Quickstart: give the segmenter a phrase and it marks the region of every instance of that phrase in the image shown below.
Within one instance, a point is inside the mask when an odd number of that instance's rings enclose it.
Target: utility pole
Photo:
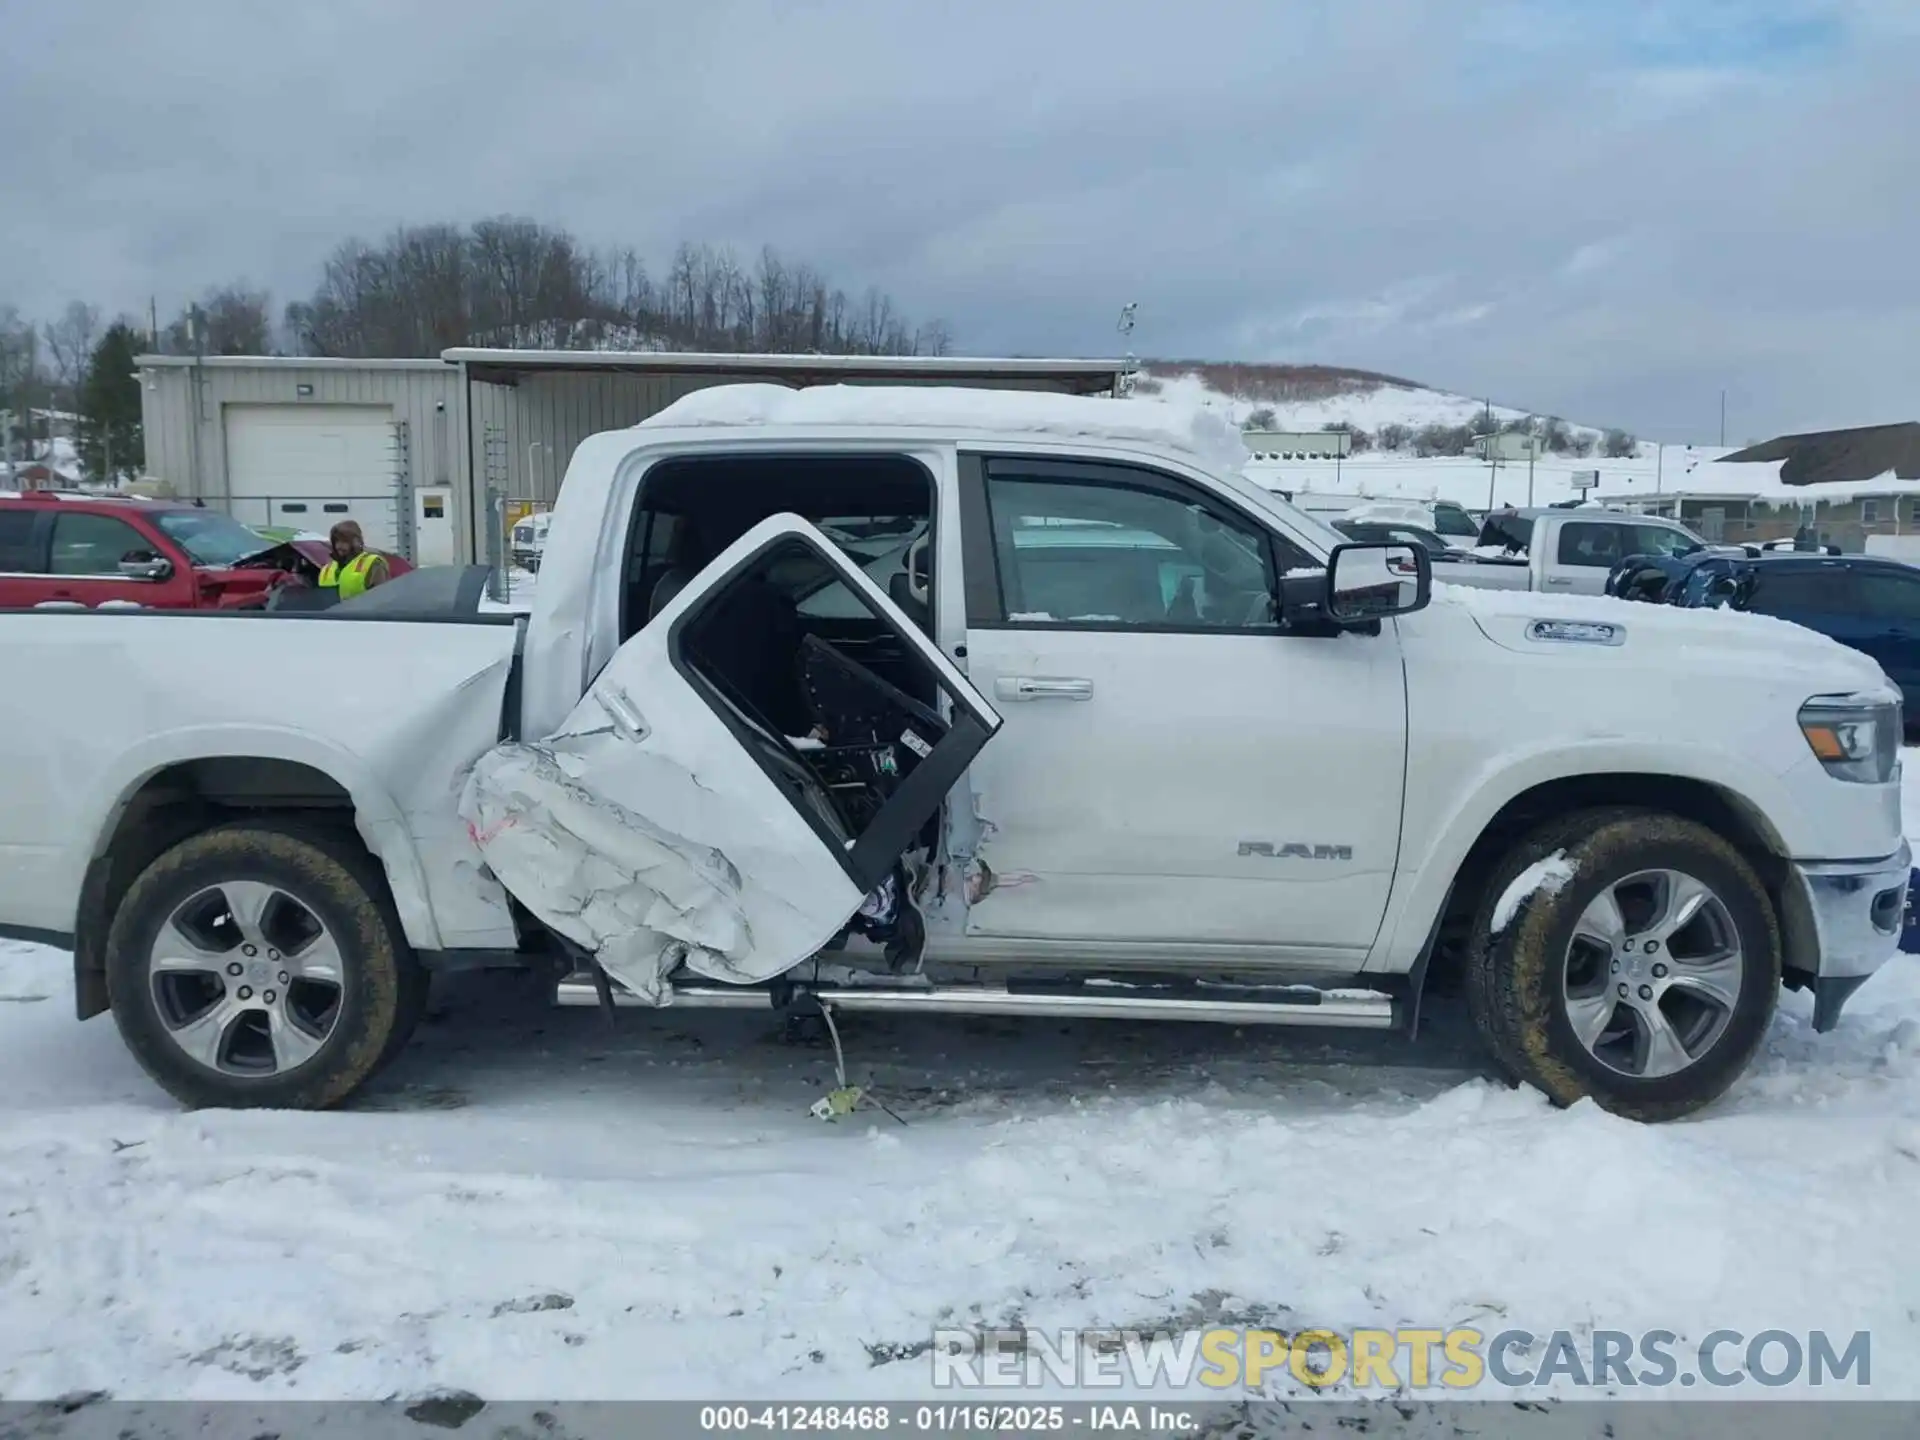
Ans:
[[[1538,446],[1537,437],[1530,434],[1528,438],[1528,457],[1529,463],[1527,501],[1528,507],[1532,508],[1534,501],[1534,473]]]
[[[1125,337],[1128,348],[1122,372],[1118,379],[1115,389],[1117,395],[1123,397],[1131,396],[1134,392],[1138,367],[1138,363],[1132,348],[1132,335],[1136,324],[1138,301],[1124,305],[1115,329]]]
[[[1664,445],[1656,441],[1656,495],[1662,494]]]
[[[1493,437],[1493,427],[1491,411],[1491,401],[1489,397],[1485,402],[1485,431],[1481,442],[1485,447],[1489,470],[1489,488],[1488,511],[1492,512],[1495,502],[1495,490],[1498,456]]]
[[[1720,445],[1724,448],[1726,440],[1726,391],[1723,387],[1720,397]]]

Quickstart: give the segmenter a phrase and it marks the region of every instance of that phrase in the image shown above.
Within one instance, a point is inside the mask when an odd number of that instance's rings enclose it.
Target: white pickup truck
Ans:
[[[1669,555],[1698,549],[1707,543],[1681,524],[1663,518],[1592,508],[1542,507],[1493,511],[1487,516],[1471,558],[1437,561],[1433,577],[1439,582],[1488,588],[1603,595],[1612,568],[1630,555]]]
[[[1648,1120],[1690,1112],[1732,1084],[1762,1040],[1782,984],[1813,989],[1817,1030],[1895,949],[1910,866],[1899,807],[1900,697],[1872,661],[1801,628],[1745,614],[1435,587],[1418,546],[1348,544],[1239,475],[1239,436],[1213,416],[1159,402],[926,389],[733,387],[692,394],[644,424],[582,443],[568,467],[531,616],[479,614],[480,570],[423,570],[321,613],[0,614],[9,803],[0,808],[0,933],[72,947],[80,1018],[108,1011],[155,1080],[191,1105],[327,1106],[346,1097],[406,1041],[434,968],[542,966],[568,1004],[756,1005],[794,1015],[913,1010],[1413,1029],[1426,993],[1463,993],[1494,1059],[1562,1103],[1584,1097]]]

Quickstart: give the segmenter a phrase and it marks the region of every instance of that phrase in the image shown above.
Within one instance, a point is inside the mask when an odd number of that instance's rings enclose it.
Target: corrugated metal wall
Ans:
[[[455,536],[467,534],[471,488],[466,484],[459,423],[459,371],[442,364],[384,364],[374,361],[354,365],[212,364],[199,368],[199,424],[194,425],[194,366],[148,366],[140,373],[148,474],[171,484],[181,495],[200,496],[217,505],[227,495],[226,407],[251,404],[314,406],[339,405],[382,406],[406,424],[411,482],[414,486],[452,486]]]
[[[716,384],[739,383],[744,377],[721,374],[677,375],[668,374],[576,372],[532,375],[512,387],[475,381],[470,388],[475,468],[481,471],[487,431],[495,431],[503,437],[498,464],[504,466],[507,498],[552,504],[574,450],[592,434],[633,426],[684,395]],[[485,474],[475,474],[475,493],[484,490]]]

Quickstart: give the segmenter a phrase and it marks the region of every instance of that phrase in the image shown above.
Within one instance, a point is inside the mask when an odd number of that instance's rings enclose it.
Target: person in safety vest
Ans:
[[[335,589],[339,600],[346,601],[390,579],[386,558],[366,547],[362,530],[355,520],[337,522],[331,529],[329,539],[332,558],[319,575],[317,584],[320,589]]]

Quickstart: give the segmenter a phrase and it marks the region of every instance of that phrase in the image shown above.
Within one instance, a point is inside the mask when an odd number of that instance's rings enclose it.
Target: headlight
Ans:
[[[1841,697],[1816,697],[1801,707],[1798,717],[1802,733],[1828,773],[1838,779],[1860,783],[1887,783],[1895,773],[1903,730],[1902,708],[1899,702],[1876,701],[1863,702]]]

